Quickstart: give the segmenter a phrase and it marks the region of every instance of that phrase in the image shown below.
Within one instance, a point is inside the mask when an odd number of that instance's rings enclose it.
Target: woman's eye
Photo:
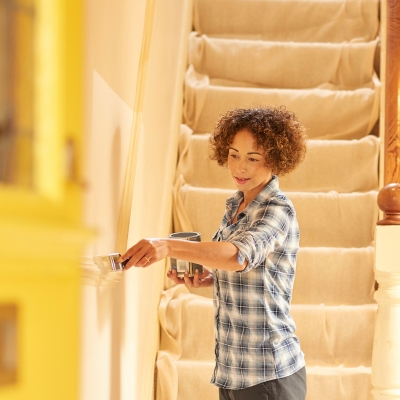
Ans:
[[[230,154],[230,157],[232,158],[236,158],[239,157],[235,154]]]
[[[254,158],[249,158],[249,161],[253,162],[257,162],[259,160]]]

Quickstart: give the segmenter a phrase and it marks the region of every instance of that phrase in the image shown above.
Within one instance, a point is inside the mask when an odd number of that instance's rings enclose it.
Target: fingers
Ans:
[[[133,261],[131,259],[131,261],[128,262],[129,265],[132,261],[132,264],[131,266],[140,267],[147,267],[156,261],[149,255],[147,253],[147,255],[140,256],[142,255],[137,255]],[[135,260],[137,260],[139,261],[135,261]]]
[[[129,249],[120,257],[119,262],[122,262],[129,259],[125,266],[125,269],[128,269],[133,266],[138,267],[146,267],[152,264],[157,261],[153,254],[154,252],[151,246],[149,246],[149,242],[145,240],[142,240],[133,246]]]
[[[120,261],[121,262],[125,260],[130,259],[126,264],[126,268],[129,268],[133,266],[138,267],[147,267],[156,262],[168,256],[169,249],[167,240],[158,238],[153,238],[149,239],[143,239],[141,240],[133,246],[121,256]]]
[[[181,278],[177,276],[177,273],[175,269],[171,271],[168,271],[167,273],[167,277],[177,284],[185,284],[185,282],[184,278]]]
[[[135,254],[135,255],[131,257],[127,257],[126,260],[128,260],[125,265],[124,269],[128,269],[134,266],[135,267],[146,267],[154,263],[156,260],[151,257],[151,256],[147,254],[148,255]],[[124,256],[120,256],[122,257],[118,261],[121,262],[125,261]]]
[[[189,277],[189,272],[186,270],[184,274],[184,278],[183,278],[185,282],[185,284],[189,287],[193,288],[194,287],[193,278]]]
[[[178,277],[177,273],[175,269],[172,270],[167,272],[167,277],[174,281],[177,284],[186,284],[187,287],[192,288],[198,288],[202,286],[201,276],[198,271],[197,268],[193,277],[189,277],[189,272],[186,270],[183,277]]]
[[[201,285],[201,281],[200,274],[198,269],[196,269],[194,275],[193,281],[193,285],[195,288],[199,288]]]

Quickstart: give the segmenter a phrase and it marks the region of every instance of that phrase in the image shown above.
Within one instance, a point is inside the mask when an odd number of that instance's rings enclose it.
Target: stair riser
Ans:
[[[360,40],[369,41],[374,39],[378,33],[379,27],[379,0],[347,1],[344,6],[342,1],[304,1],[244,0],[229,0],[229,8],[226,1],[220,0],[196,0],[194,4],[194,27],[197,32],[208,34],[236,37],[249,37],[266,40],[271,40],[305,42],[334,42],[338,43],[356,38]]]
[[[344,248],[317,248],[300,248],[298,256],[296,274],[293,291],[292,305],[300,304],[307,305],[323,304],[327,306],[352,305],[375,304],[374,296],[375,290],[374,263],[374,247],[342,249]],[[189,289],[193,294],[200,295],[211,299],[213,294],[213,287],[197,289]]]
[[[305,354],[306,361],[309,366],[338,366],[355,367],[360,365],[371,366],[373,331],[368,328],[374,326],[377,309],[375,305],[365,306],[313,306],[293,305],[290,310],[297,327],[296,333],[300,341],[302,349]],[[214,361],[214,313],[212,300],[190,294],[180,296],[167,306],[165,318],[174,325],[166,332],[181,344],[181,360]]]
[[[352,305],[375,304],[373,297],[375,290],[374,265],[374,248],[369,246],[364,248],[300,248],[298,256],[296,274],[293,292],[292,304],[308,304],[341,305]]]
[[[380,140],[371,135],[359,140],[343,141],[309,140],[305,159],[296,170],[285,176],[279,178],[280,186],[283,191],[325,192],[334,190],[340,193],[360,192],[378,189],[378,161]],[[188,126],[183,126],[180,144],[182,151],[177,169],[177,176],[182,175],[187,183],[192,186],[208,188],[235,189],[235,185],[227,168],[219,166],[215,161],[211,161],[208,157],[209,151],[209,134],[192,134]]]
[[[203,133],[211,132],[220,115],[231,109],[267,106],[284,106],[296,114],[298,119],[307,129],[307,134],[310,139],[358,139],[369,134],[377,121],[379,116],[380,83],[375,79],[368,86],[350,91],[329,89],[271,89],[238,87],[235,82],[230,86],[222,85],[219,81],[215,85],[205,76],[197,74],[193,69],[189,68],[186,77],[184,115],[184,122],[196,132]]]
[[[286,194],[293,203],[295,208],[300,228],[300,247],[341,247],[345,248],[370,246],[373,242],[375,225],[378,217],[378,211],[376,201],[376,192],[345,194],[340,195],[334,192],[320,194],[291,192]],[[219,228],[222,217],[225,211],[225,201],[234,192],[229,190],[196,188],[185,184],[175,195],[176,216],[174,222],[176,229],[200,232],[203,240],[210,240],[215,232]],[[187,217],[191,221],[191,227],[183,224]]]
[[[365,85],[371,81],[374,73],[374,66],[375,54],[378,42],[377,40],[367,43],[342,43],[338,44],[326,43],[306,43],[247,41],[231,39],[217,39],[194,33],[190,36],[189,55],[189,61],[200,74],[208,75],[211,79],[216,78],[234,81],[240,81],[272,88],[302,89],[315,88],[328,83],[344,89],[352,89]],[[290,59],[290,67],[287,65]]]

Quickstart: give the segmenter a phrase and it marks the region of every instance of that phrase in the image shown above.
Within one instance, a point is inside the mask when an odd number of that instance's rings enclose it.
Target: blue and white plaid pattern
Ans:
[[[213,237],[213,241],[227,241],[235,244],[239,250],[238,260],[241,265],[245,259],[249,261],[245,269],[239,272],[230,272],[223,270],[214,270],[214,293],[213,297],[215,314],[215,349],[216,365],[211,382],[219,387],[229,389],[242,389],[269,380],[286,377],[301,369],[305,364],[304,356],[300,348],[299,340],[295,334],[295,324],[290,314],[290,305],[295,274],[296,261],[299,244],[299,230],[294,208],[291,202],[279,189],[278,177],[274,176],[271,180],[245,210],[239,214],[237,223],[230,225],[243,197],[243,192],[237,192],[227,200],[227,207],[220,228]]]

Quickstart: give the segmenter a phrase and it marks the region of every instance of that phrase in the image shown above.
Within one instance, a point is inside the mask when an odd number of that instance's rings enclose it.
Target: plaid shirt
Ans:
[[[238,260],[241,265],[246,259],[248,263],[245,269],[239,272],[231,272],[217,269],[213,270],[214,282],[215,353],[216,363],[211,383],[221,388],[234,389],[243,389],[269,380],[286,377],[301,369],[305,364],[304,356],[300,348],[299,341],[295,334],[295,324],[290,314],[290,305],[295,274],[296,261],[299,244],[299,230],[295,212],[292,203],[279,189],[278,178],[274,175],[272,179],[238,217],[236,223],[230,224],[243,198],[243,193],[239,191],[227,200],[226,211],[219,229],[213,237],[213,241],[226,241],[235,244],[239,248]]]

